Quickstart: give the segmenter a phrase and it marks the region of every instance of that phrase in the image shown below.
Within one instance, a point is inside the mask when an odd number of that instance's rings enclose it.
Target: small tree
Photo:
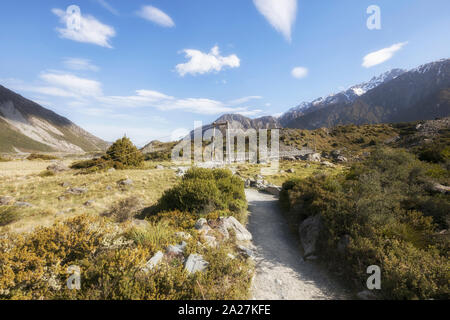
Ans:
[[[128,167],[136,167],[141,166],[144,160],[144,157],[140,150],[133,144],[129,138],[125,137],[119,139],[112,144],[106,152],[104,159],[108,161],[112,161],[115,165],[119,166]]]

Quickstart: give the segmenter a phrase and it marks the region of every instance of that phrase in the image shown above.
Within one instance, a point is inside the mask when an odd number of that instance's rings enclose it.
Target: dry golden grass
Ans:
[[[76,175],[77,171],[72,170],[47,177],[40,177],[39,175],[52,161],[25,161],[0,162],[0,196],[12,196],[16,202],[29,202],[33,207],[20,207],[21,220],[4,227],[0,227],[0,231],[27,232],[38,226],[49,226],[57,219],[65,219],[82,213],[97,215],[104,212],[116,201],[132,196],[138,197],[143,206],[149,206],[155,203],[166,189],[170,188],[177,180],[173,170],[154,170],[155,164],[147,163],[143,169],[118,170],[111,172],[103,172],[86,175]],[[78,195],[65,193],[70,188],[86,188],[88,192]],[[122,179],[131,179],[134,183],[130,186],[120,186],[116,183]],[[88,206],[84,205],[87,201],[93,201],[92,205]],[[66,165],[70,164],[71,160],[64,160]],[[63,186],[63,182],[69,186]]]

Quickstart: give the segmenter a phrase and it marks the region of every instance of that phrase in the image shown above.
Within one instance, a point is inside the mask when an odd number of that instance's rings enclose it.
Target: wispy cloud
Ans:
[[[382,63],[392,58],[397,51],[401,50],[403,46],[404,46],[409,42],[403,42],[401,43],[397,43],[387,48],[386,48],[367,54],[363,59],[362,67],[369,68]]]
[[[308,74],[308,69],[304,67],[296,67],[292,69],[291,74],[294,78],[300,79],[306,77]]]
[[[137,13],[137,15],[145,19],[153,22],[161,26],[166,27],[173,27],[176,25],[175,24],[171,17],[161,10],[155,7],[151,6],[143,6]]]
[[[79,42],[95,44],[104,47],[111,48],[110,39],[116,35],[115,29],[111,26],[102,23],[92,16],[80,14],[80,24],[79,28],[68,28],[67,25],[71,16],[64,11],[56,8],[51,11],[60,18],[60,23],[64,24],[65,28],[57,28],[60,37]]]
[[[88,59],[76,58],[66,58],[63,60],[63,64],[64,64],[66,68],[77,71],[95,71],[95,72],[99,71],[99,67],[91,63],[92,62]]]
[[[297,6],[297,0],[253,0],[254,4],[258,10],[278,32],[282,33],[286,40],[290,42],[291,40],[291,32],[292,26],[296,20]]]
[[[119,16],[119,12],[114,8],[105,0],[96,0],[96,2],[100,4],[100,5],[111,13],[117,16],[118,14]]]
[[[227,56],[220,56],[219,46],[214,46],[209,53],[205,53],[198,50],[192,49],[187,49],[183,50],[186,56],[189,61],[188,62],[176,65],[176,71],[182,76],[189,74],[195,75],[196,74],[203,74],[213,72],[219,72],[223,69],[227,67],[232,68],[236,68],[240,66],[240,59],[234,54]]]
[[[37,85],[28,85],[23,82],[16,79],[5,80],[6,84],[11,84],[15,90],[37,93],[41,95],[63,99],[64,105],[74,108],[78,108],[82,111],[91,113],[100,114],[102,110],[104,114],[111,116],[121,110],[132,108],[154,108],[163,111],[180,111],[204,115],[214,115],[224,113],[235,113],[239,112],[249,114],[253,114],[260,111],[245,107],[239,106],[243,103],[261,97],[255,96],[249,96],[225,102],[208,98],[196,97],[179,98],[158,91],[146,89],[136,90],[133,95],[125,96],[111,96],[103,94],[102,83],[96,80],[79,77],[75,75],[56,71],[50,72],[42,72],[39,77],[40,81]],[[117,110],[111,114],[112,110]]]

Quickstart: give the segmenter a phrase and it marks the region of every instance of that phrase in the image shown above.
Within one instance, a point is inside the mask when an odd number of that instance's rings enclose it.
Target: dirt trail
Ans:
[[[249,205],[250,214],[248,228],[252,235],[255,248],[256,273],[252,287],[253,299],[262,300],[278,300],[343,299],[348,297],[344,290],[334,281],[330,278],[324,270],[313,262],[303,260],[299,249],[298,242],[292,234],[284,218],[278,210],[277,198],[271,195],[262,193],[252,189],[246,189],[246,194]]]

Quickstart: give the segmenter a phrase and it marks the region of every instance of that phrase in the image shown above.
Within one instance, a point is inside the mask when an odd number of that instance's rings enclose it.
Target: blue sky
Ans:
[[[174,130],[190,129],[195,119],[208,123],[224,113],[239,113],[253,117],[278,114],[300,103],[341,90],[396,67],[409,69],[428,62],[449,57],[450,4],[448,0],[421,1],[403,0],[340,1],[264,0],[167,0],[139,1],[99,0],[49,1],[16,0],[1,2],[0,7],[0,83],[68,118],[99,137],[110,141],[127,133],[139,146],[153,139],[169,140]],[[365,10],[371,5],[378,5],[381,11],[381,30],[369,30],[365,24],[369,16]],[[66,8],[76,4],[81,10],[80,28],[69,29]]]

